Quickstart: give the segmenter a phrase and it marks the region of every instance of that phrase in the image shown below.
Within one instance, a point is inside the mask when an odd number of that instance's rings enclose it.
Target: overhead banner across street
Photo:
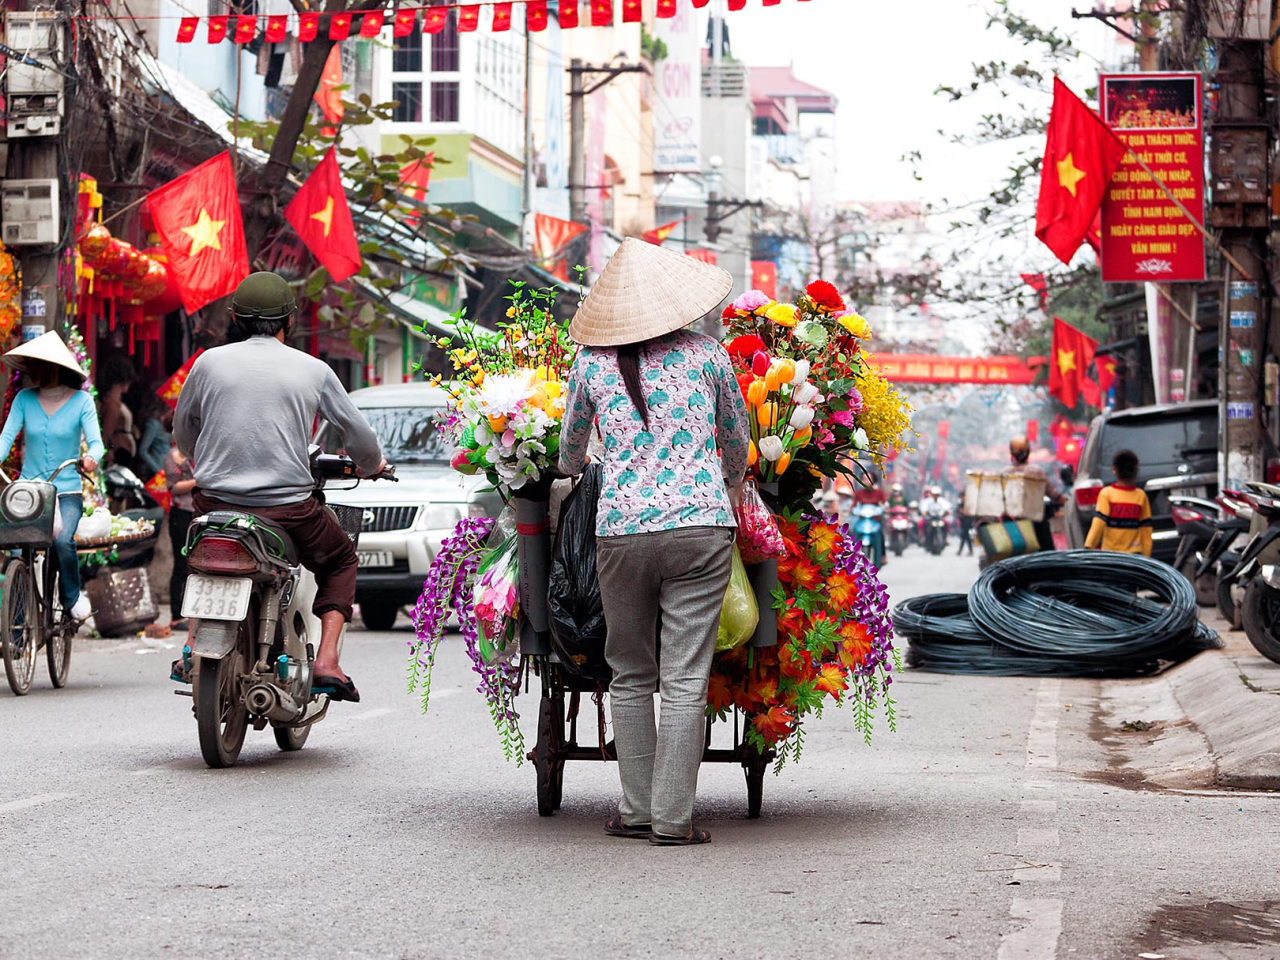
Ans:
[[[1205,279],[1205,239],[1196,223],[1204,224],[1203,129],[1201,81],[1197,73],[1100,74],[1101,111],[1104,120],[1130,149],[1113,176],[1101,205],[1102,231],[1101,271],[1104,282],[1173,282]],[[1186,212],[1160,188],[1152,173],[1167,187]]]
[[[949,357],[945,356],[879,353],[869,357],[872,366],[883,376],[893,381],[923,383],[962,383],[1024,385],[1032,383],[1035,372],[1019,358],[1007,356],[979,357]]]

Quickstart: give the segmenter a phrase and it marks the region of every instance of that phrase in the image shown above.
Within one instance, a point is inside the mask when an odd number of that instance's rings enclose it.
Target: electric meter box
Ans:
[[[0,196],[2,200],[2,233],[4,244],[11,247],[18,246],[57,245],[60,235],[60,215],[58,181],[54,179],[13,179],[0,182]]]
[[[10,138],[53,136],[61,132],[63,108],[64,78],[61,70],[65,60],[63,44],[63,29],[52,12],[28,12],[10,11],[5,14],[5,42],[8,47],[39,63],[46,64],[45,68],[22,63],[18,56],[8,57],[5,79],[7,133]]]

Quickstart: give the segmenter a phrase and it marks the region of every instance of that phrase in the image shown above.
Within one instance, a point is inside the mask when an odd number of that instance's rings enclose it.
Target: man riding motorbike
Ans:
[[[314,490],[308,447],[317,415],[336,426],[361,476],[373,477],[387,468],[377,438],[327,363],[284,345],[297,304],[290,284],[271,272],[257,272],[242,281],[232,298],[232,319],[248,339],[208,350],[195,362],[184,385],[174,419],[174,437],[181,452],[193,462],[197,487],[193,497],[197,515],[219,510],[247,512],[279,524],[296,545],[302,564],[316,576],[317,592],[313,610],[321,622],[321,638],[313,669],[314,685],[334,688],[331,699],[359,702],[359,691],[338,664],[338,644],[343,627],[351,618],[356,586],[357,555],[349,538],[324,506],[323,496]]]
[[[1004,476],[1020,476],[1045,480],[1045,494],[1049,501],[1050,510],[1046,512],[1042,520],[1034,522],[1035,533],[1041,550],[1055,550],[1051,529],[1050,518],[1065,499],[1064,488],[1057,470],[1046,472],[1041,466],[1029,462],[1032,451],[1030,443],[1025,436],[1017,436],[1011,439],[1009,447],[1011,463],[1002,470]]]

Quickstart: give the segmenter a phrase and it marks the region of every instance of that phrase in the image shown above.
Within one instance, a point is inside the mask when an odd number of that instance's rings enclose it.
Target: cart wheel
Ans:
[[[748,806],[747,819],[758,819],[761,813],[764,777],[769,761],[769,757],[759,752],[755,746],[745,742],[742,747],[742,761],[747,784]]]
[[[550,816],[561,806],[564,764],[563,751],[564,704],[562,696],[542,697],[540,704],[537,742],[535,749],[535,770],[537,778],[537,801],[540,816]]]

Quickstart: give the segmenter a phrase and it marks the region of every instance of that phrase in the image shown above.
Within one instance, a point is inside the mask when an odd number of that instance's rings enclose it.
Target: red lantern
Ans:
[[[165,275],[165,284],[163,290],[158,294],[145,302],[144,308],[147,315],[153,317],[160,317],[179,309],[181,305],[181,298],[176,281],[172,271],[168,269],[166,257],[161,247],[150,247],[144,251],[153,262],[164,269]]]

